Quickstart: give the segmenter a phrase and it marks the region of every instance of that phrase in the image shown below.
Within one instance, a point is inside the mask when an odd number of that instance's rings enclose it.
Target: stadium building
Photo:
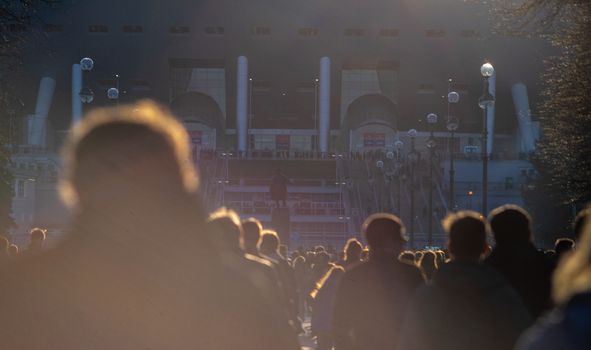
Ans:
[[[517,32],[499,36],[491,31],[493,24],[485,6],[468,0],[306,0],[196,1],[190,0],[76,1],[47,12],[40,28],[11,28],[37,34],[26,63],[26,73],[14,87],[21,93],[28,115],[15,116],[13,168],[15,176],[14,216],[18,225],[13,237],[22,242],[29,227],[44,226],[59,237],[69,218],[56,193],[60,164],[58,150],[71,125],[90,108],[151,98],[170,108],[188,129],[203,181],[201,190],[211,208],[224,205],[236,210],[244,217],[254,216],[281,231],[293,247],[321,243],[336,245],[357,234],[366,214],[381,210],[397,213],[403,218],[416,246],[428,245],[431,230],[433,246],[445,244],[439,221],[448,210],[462,208],[481,210],[482,190],[483,110],[477,105],[484,85],[479,66],[489,60],[496,71],[486,84],[497,102],[487,110],[489,166],[488,209],[509,202],[520,204],[534,174],[527,155],[534,150],[540,127],[529,109],[538,96],[543,57],[552,51],[549,44]],[[269,180],[278,167],[290,180],[288,210],[275,211],[269,196]],[[450,158],[455,158],[454,191],[451,197]],[[84,57],[94,60],[91,71],[84,66]]]

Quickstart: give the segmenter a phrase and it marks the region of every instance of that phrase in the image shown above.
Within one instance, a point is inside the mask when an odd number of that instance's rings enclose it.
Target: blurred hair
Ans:
[[[584,293],[591,291],[591,223],[585,223],[582,229],[580,239],[577,245],[577,249],[560,261],[553,277],[553,297],[557,304],[562,304],[568,301],[572,297],[577,294]]]
[[[151,101],[145,100],[132,105],[95,109],[87,114],[74,128],[70,134],[63,149],[64,171],[59,185],[61,197],[68,206],[73,207],[79,203],[81,190],[92,186],[101,173],[114,175],[134,162],[157,155],[168,158],[175,169],[169,169],[172,176],[178,176],[187,192],[195,192],[198,186],[198,180],[192,162],[187,133],[184,127],[166,111]]]
[[[259,250],[266,252],[277,252],[280,244],[280,240],[278,235],[275,231],[269,230],[263,230],[259,244]]]
[[[223,239],[222,243],[227,247],[234,249],[239,249],[240,245],[239,246],[240,237],[242,233],[242,227],[240,219],[237,213],[234,211],[225,207],[221,207],[210,214],[206,221],[209,226],[213,228],[217,228],[221,234]],[[212,238],[217,242],[216,236]]]
[[[564,254],[569,252],[575,249],[575,244],[574,240],[567,238],[560,238],[555,241],[554,250],[556,255],[560,257]]]
[[[46,238],[46,232],[44,229],[38,228],[33,228],[30,232],[29,236],[31,241],[44,241]]]
[[[449,214],[442,220],[442,225],[449,237],[449,249],[454,258],[464,259],[465,258],[473,259],[478,258],[485,251],[487,225],[485,220],[482,215],[476,212],[467,210]]]
[[[386,213],[377,213],[369,216],[362,225],[364,235],[368,244],[371,249],[379,250],[382,245],[387,241],[392,239],[401,245],[406,242],[405,233],[405,228],[400,218],[392,214]]]
[[[404,251],[399,254],[398,259],[400,261],[406,262],[411,264],[415,264],[415,254],[411,251],[407,251],[409,250],[405,251]]]
[[[306,260],[303,256],[298,256],[298,257],[294,259],[292,264],[295,271],[296,270],[300,270],[305,268]]]
[[[497,245],[509,245],[530,242],[532,239],[531,218],[527,211],[517,205],[507,204],[494,209],[490,214],[488,219]]]
[[[343,250],[344,254],[344,260],[359,260],[362,252],[363,251],[363,247],[361,243],[355,238],[350,238],[346,243]]]
[[[587,224],[589,220],[587,219],[590,217],[591,213],[591,207],[587,206],[587,207],[580,211],[578,213],[575,218],[573,225],[575,239],[579,240],[582,234],[583,229],[586,224]]]

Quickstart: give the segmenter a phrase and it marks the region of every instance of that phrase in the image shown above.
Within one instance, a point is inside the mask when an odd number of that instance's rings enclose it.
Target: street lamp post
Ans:
[[[248,110],[249,111],[248,116],[248,147],[247,149],[249,154],[252,156],[252,151],[254,147],[251,147],[254,142],[252,141],[254,137],[252,130],[253,122],[253,107],[252,103],[253,97],[253,79],[251,76],[249,79],[249,86],[248,91],[249,95]]]
[[[411,142],[411,150],[409,154],[410,168],[410,228],[409,232],[410,236],[410,245],[414,250],[415,244],[415,236],[414,223],[415,219],[414,214],[415,187],[415,165],[418,160],[418,155],[415,149],[415,139],[417,135],[417,130],[411,129],[407,132]]]
[[[318,88],[319,80],[317,77],[314,82],[314,136],[314,142],[312,146],[313,150],[314,153],[318,151],[318,143],[319,133],[317,133],[318,129],[318,121],[317,123],[318,115]]]
[[[449,207],[451,211],[455,211],[456,207],[455,200],[455,170],[454,166],[455,136],[455,132],[459,126],[459,119],[451,113],[451,106],[458,103],[460,98],[459,94],[455,91],[451,91],[451,85],[452,79],[449,79],[448,92],[448,118],[446,127],[450,134],[450,146],[449,144],[450,161],[449,178],[450,176],[449,193]]]
[[[428,213],[429,217],[428,226],[428,245],[432,247],[433,235],[433,166],[434,150],[436,146],[436,142],[434,136],[434,126],[437,122],[438,118],[437,114],[431,113],[427,117],[427,121],[430,126],[430,135],[428,140],[427,145],[429,152],[429,206]]]
[[[398,178],[397,201],[397,205],[398,213],[401,217],[402,214],[401,201],[402,193],[401,195],[402,183],[402,174],[401,153],[405,143],[399,140],[395,142],[396,156],[395,167]]]
[[[496,99],[489,93],[489,83],[488,79],[494,74],[494,67],[488,62],[481,66],[480,70],[481,74],[484,78],[483,85],[483,95],[479,98],[478,103],[479,107],[483,110],[483,121],[482,144],[482,163],[483,168],[482,181],[482,214],[487,216],[488,212],[487,208],[488,186],[488,151],[487,147],[488,137],[488,129],[487,125],[488,123],[487,116],[488,108],[494,105]]]
[[[83,72],[83,86],[79,93],[80,98],[83,103],[88,104],[92,102],[94,98],[94,93],[89,86],[88,81],[88,75],[90,71],[94,68],[94,62],[90,57],[86,57],[81,59],[80,63],[80,67]]]

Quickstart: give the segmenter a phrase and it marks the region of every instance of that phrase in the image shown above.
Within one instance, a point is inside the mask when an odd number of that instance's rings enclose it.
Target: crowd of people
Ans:
[[[225,207],[208,214],[198,198],[198,182],[191,161],[185,129],[165,111],[148,101],[136,105],[94,110],[74,129],[64,150],[64,173],[60,188],[62,196],[75,213],[70,234],[55,248],[43,250],[44,230],[32,230],[30,247],[19,253],[4,239],[0,239],[0,251],[5,257],[0,264],[0,342],[5,349],[299,349],[298,334],[311,334],[320,350],[439,349],[589,349],[591,342],[591,229],[586,222],[591,209],[582,211],[575,224],[576,239],[558,239],[554,251],[541,251],[534,246],[531,218],[524,209],[510,204],[493,210],[487,218],[471,210],[448,214],[442,224],[449,238],[447,250],[405,250],[405,224],[392,213],[369,214],[361,228],[365,242],[350,238],[340,253],[328,247],[299,248],[290,252],[277,233],[253,218],[244,220]],[[495,243],[491,247],[487,238],[490,232]]]

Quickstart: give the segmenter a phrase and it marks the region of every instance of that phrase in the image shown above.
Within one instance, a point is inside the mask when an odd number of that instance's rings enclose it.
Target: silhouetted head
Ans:
[[[11,257],[14,257],[18,255],[19,254],[19,250],[18,246],[14,244],[10,244],[10,246],[8,248],[8,252]]]
[[[504,205],[493,210],[489,216],[489,221],[495,240],[497,246],[502,246],[521,245],[532,241],[531,219],[528,213],[521,207],[514,205]]]
[[[324,246],[320,245],[314,247],[314,252],[316,253],[325,252],[326,250]]]
[[[222,207],[211,213],[206,223],[211,227],[211,232],[221,235],[220,239],[214,239],[215,242],[220,242],[225,248],[235,252],[241,252],[240,243],[240,238],[242,234],[242,228],[239,216],[232,210]]]
[[[258,251],[258,245],[261,237],[262,229],[263,231],[262,225],[258,219],[254,218],[250,218],[243,221],[242,224],[242,230],[241,243],[244,250],[248,252],[253,252]]]
[[[591,207],[587,207],[579,212],[575,218],[574,223],[574,231],[575,239],[578,240],[580,239],[584,227],[589,221],[589,217],[591,217]]]
[[[356,239],[354,238],[350,238],[346,243],[344,249],[344,260],[349,261],[359,261],[363,248],[362,244]]]
[[[294,270],[300,272],[301,274],[305,270],[306,264],[306,260],[303,256],[299,256],[293,260],[293,266]]]
[[[8,251],[10,244],[7,238],[3,236],[0,236],[0,255],[8,255]]]
[[[278,248],[280,244],[280,240],[276,232],[271,230],[263,230],[259,244],[259,250],[262,254],[267,255],[272,255],[278,252]]]
[[[449,214],[442,222],[443,227],[449,237],[449,250],[454,260],[473,261],[479,261],[481,256],[486,248],[486,235],[487,225],[485,220],[481,214],[471,211],[461,211]]]
[[[377,213],[369,216],[365,221],[363,225],[363,232],[371,253],[374,254],[382,254],[391,255],[393,258],[397,256],[401,250],[406,240],[404,236],[405,228],[400,219],[396,215],[385,213]]]
[[[401,252],[398,256],[398,260],[404,262],[415,265],[413,264],[415,264],[416,257],[414,252],[408,250]]]
[[[417,251],[414,253],[415,259],[415,263],[417,263],[418,264],[424,253],[423,251]]]
[[[316,261],[315,265],[320,266],[326,266],[329,264],[330,260],[330,255],[326,252],[322,251],[322,252],[317,253],[316,257]]]
[[[29,238],[29,247],[32,248],[42,248],[45,240],[46,238],[46,231],[40,228],[34,228],[30,231]]]
[[[433,277],[433,275],[438,268],[438,258],[436,253],[432,251],[425,251],[419,261],[418,265],[423,275],[426,280],[431,280]]]
[[[75,126],[63,150],[64,174],[60,184],[60,193],[67,204],[84,209],[93,208],[128,207],[131,202],[139,210],[152,204],[156,205],[165,198],[172,198],[180,194],[193,193],[197,188],[197,177],[192,163],[187,134],[183,126],[173,117],[150,101],[144,101],[137,104],[128,106],[95,109]]]
[[[554,249],[555,253],[555,254],[559,259],[561,257],[565,254],[571,252],[575,249],[575,244],[574,240],[567,238],[560,238],[555,241]]]

